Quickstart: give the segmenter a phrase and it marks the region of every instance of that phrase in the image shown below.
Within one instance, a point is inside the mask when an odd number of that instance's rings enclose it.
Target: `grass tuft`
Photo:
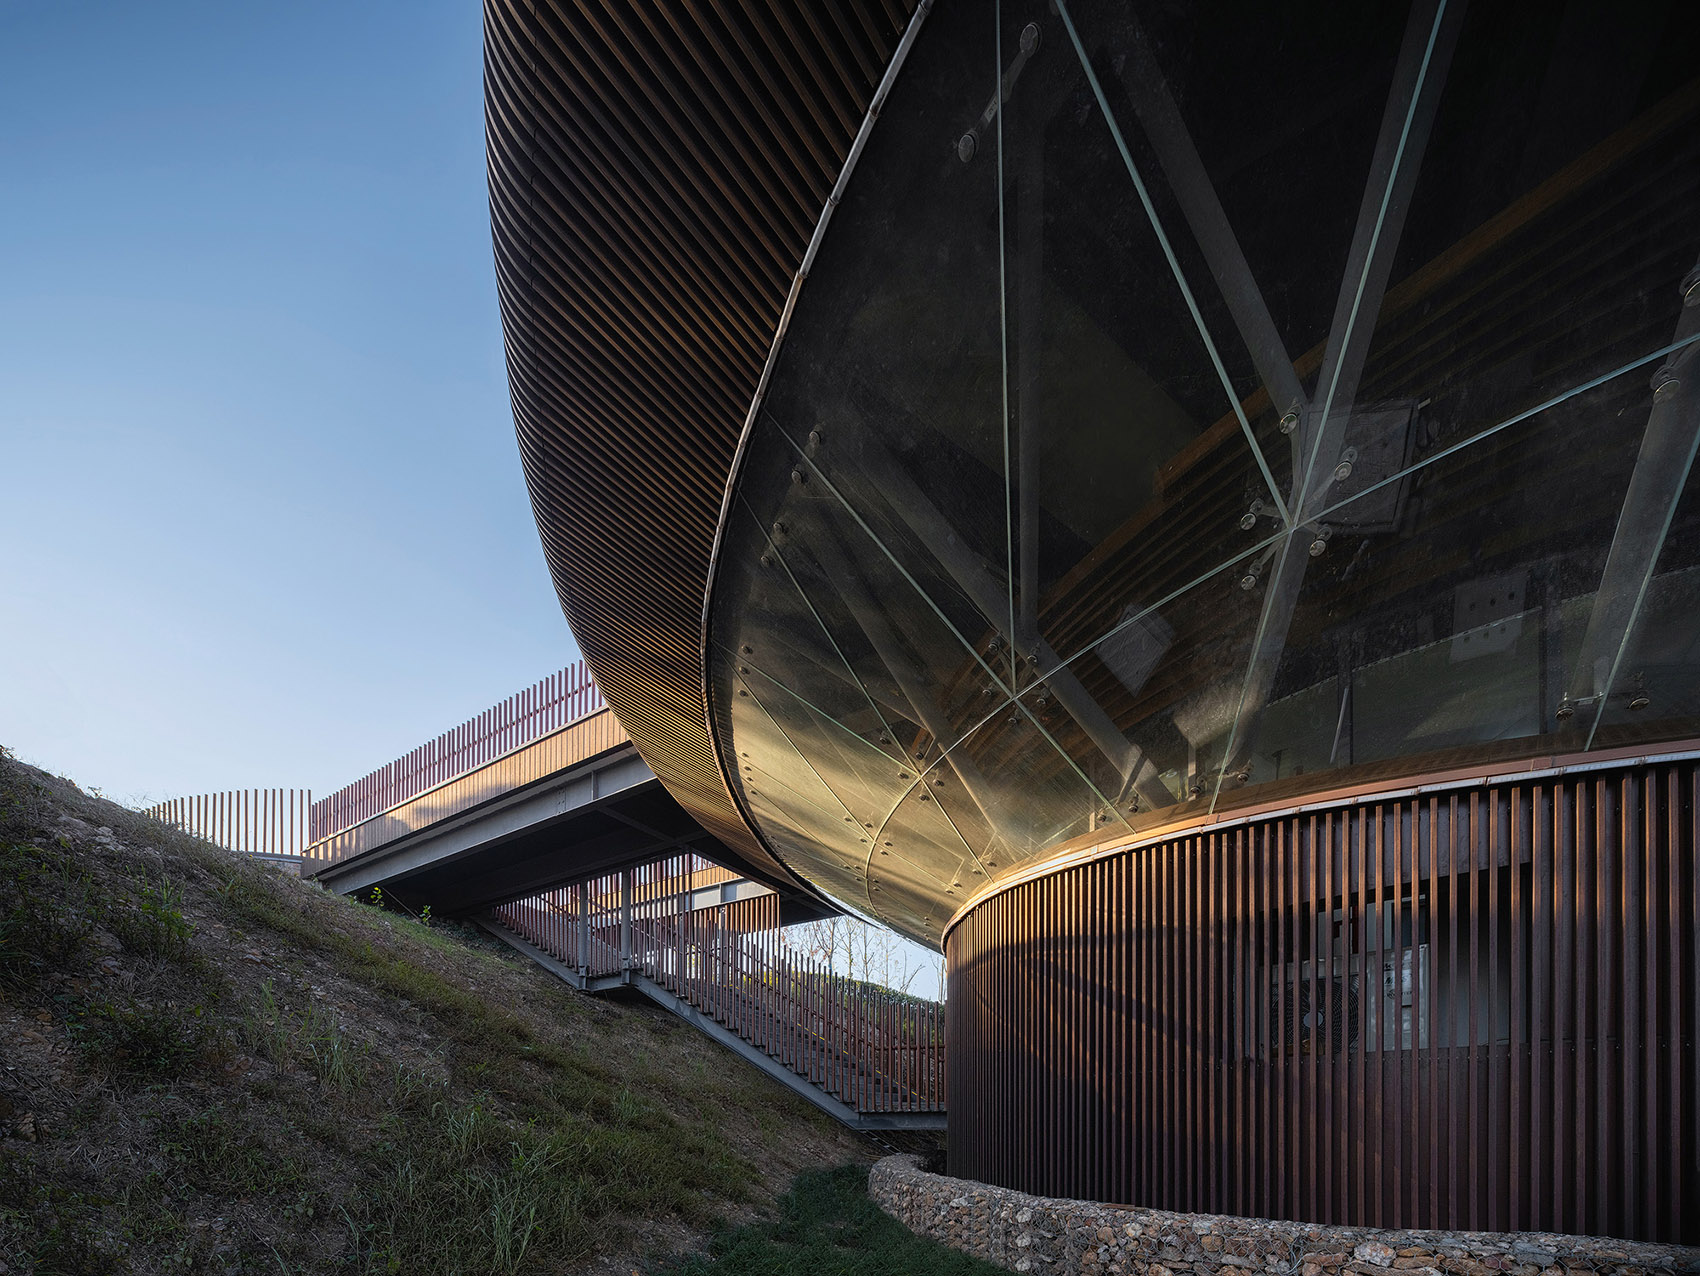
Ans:
[[[915,1234],[879,1209],[867,1194],[867,1168],[853,1165],[799,1175],[792,1189],[780,1200],[777,1220],[722,1231],[713,1239],[706,1254],[695,1254],[664,1261],[651,1267],[652,1276],[986,1276],[1003,1270]]]
[[[473,931],[353,904],[18,765],[0,750],[0,1021],[21,1025],[0,1044],[0,1254],[13,1270],[79,1273],[191,1271],[392,1273],[542,1273],[570,1269],[657,1224],[703,1230],[772,1196],[794,1165],[858,1154],[856,1140],[659,1012],[599,1003],[562,989]]]

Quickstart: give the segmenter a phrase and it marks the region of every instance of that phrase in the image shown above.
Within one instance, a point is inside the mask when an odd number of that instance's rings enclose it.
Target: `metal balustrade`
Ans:
[[[275,788],[231,791],[175,798],[147,807],[143,813],[190,834],[235,851],[266,857],[301,858],[306,848],[312,798],[309,790]]]
[[[680,1000],[858,1114],[920,1114],[944,1112],[944,1007],[839,974],[786,944],[779,917],[779,896],[770,892],[703,906],[703,893],[733,876],[693,855],[672,858],[502,906],[493,912],[503,927],[575,972],[587,984],[600,979],[647,981]]]
[[[608,706],[584,662],[577,662],[547,677],[358,780],[311,804],[308,841],[317,843],[603,710]]]

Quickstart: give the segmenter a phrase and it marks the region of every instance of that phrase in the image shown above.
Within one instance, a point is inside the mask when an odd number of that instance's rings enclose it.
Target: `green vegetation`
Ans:
[[[1002,1270],[918,1236],[881,1211],[866,1194],[866,1167],[849,1166],[803,1174],[779,1204],[779,1219],[724,1231],[714,1237],[706,1255],[694,1255],[667,1262],[654,1269],[658,1276],[980,1276]]]
[[[18,764],[0,751],[0,1169],[0,1253],[11,1274],[206,1272],[505,1273],[570,1271],[610,1247],[634,1253],[656,1248],[646,1229],[664,1223],[669,1244],[770,1202],[797,1167],[864,1157],[872,1150],[659,1012],[615,1006],[575,995],[470,930],[355,904],[179,833]]]

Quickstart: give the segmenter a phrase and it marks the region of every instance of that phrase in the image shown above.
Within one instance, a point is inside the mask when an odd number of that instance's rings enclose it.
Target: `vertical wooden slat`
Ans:
[[[1644,793],[1638,779],[1630,775],[1623,783],[1622,843],[1621,864],[1623,880],[1620,898],[1622,947],[1621,1020],[1622,1036],[1620,1133],[1622,1149],[1623,1219],[1626,1235],[1640,1234],[1645,1201],[1641,1181],[1644,1150],[1639,1113],[1642,1036],[1643,933]]]

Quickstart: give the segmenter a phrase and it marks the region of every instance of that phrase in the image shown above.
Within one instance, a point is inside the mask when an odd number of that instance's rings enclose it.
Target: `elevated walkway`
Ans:
[[[943,1007],[840,977],[786,946],[781,928],[834,913],[829,902],[743,862],[685,812],[646,765],[581,665],[553,676],[318,802],[301,791],[268,790],[165,802],[150,814],[256,856],[297,855],[301,873],[344,895],[376,889],[406,907],[471,918],[572,986],[591,994],[627,989],[648,996],[847,1125],[864,1130],[943,1129]]]
[[[476,919],[482,927],[576,989],[599,994],[625,988],[641,993],[689,1022],[746,1061],[847,1125],[860,1130],[939,1130],[946,1126],[943,1099],[943,1017],[940,1005],[839,976],[783,943],[778,895],[746,881],[701,882],[696,860],[676,859],[504,906]]]

